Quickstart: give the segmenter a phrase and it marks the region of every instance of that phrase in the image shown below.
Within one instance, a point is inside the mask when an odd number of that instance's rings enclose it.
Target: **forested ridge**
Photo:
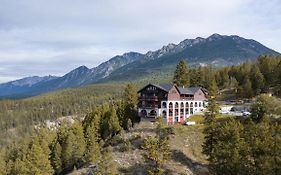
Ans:
[[[64,174],[83,167],[92,167],[91,171],[100,174],[118,174],[118,170],[112,159],[113,146],[120,141],[117,137],[124,131],[128,132],[139,120],[136,112],[138,100],[136,86],[132,84],[125,85],[112,83],[95,85],[77,89],[68,89],[24,100],[0,100],[1,136],[0,170],[2,174]],[[261,56],[254,62],[219,69],[215,69],[210,66],[195,68],[189,68],[184,61],[179,63],[174,74],[174,82],[183,86],[202,86],[209,90],[210,102],[205,116],[204,129],[205,140],[203,144],[203,153],[207,156],[209,163],[209,172],[213,174],[279,174],[281,165],[280,156],[281,144],[280,127],[281,103],[279,98],[263,95],[269,92],[280,97],[281,77],[281,57],[275,57]],[[144,157],[147,163],[146,167],[149,174],[165,174],[165,162],[171,158],[171,152],[169,140],[170,136],[173,132],[173,127],[165,127],[160,119],[157,126],[155,136],[151,136],[144,139],[141,148],[144,152]],[[217,100],[223,96],[224,89],[231,93],[231,99],[249,99],[255,97],[255,102],[251,107],[251,117],[245,120],[234,118],[218,121],[218,111]],[[60,123],[60,127],[54,130],[49,130],[43,127],[34,129],[34,125],[42,123],[48,119],[54,120],[62,116],[69,116],[80,115],[84,118],[82,122],[78,120],[71,124],[67,121]],[[130,143],[125,140],[123,148],[125,152],[130,147]]]

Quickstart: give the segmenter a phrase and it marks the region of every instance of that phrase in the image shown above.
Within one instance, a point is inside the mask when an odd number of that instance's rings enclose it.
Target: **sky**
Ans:
[[[245,38],[254,39],[268,47],[281,53],[281,0],[177,0],[53,0],[0,0],[0,83],[35,75],[41,76],[52,75],[60,76],[82,65],[92,68],[116,55],[121,55],[126,52],[133,51],[144,53],[150,50],[156,50],[169,43],[178,43],[186,38],[207,37],[214,33],[226,35],[238,35]]]

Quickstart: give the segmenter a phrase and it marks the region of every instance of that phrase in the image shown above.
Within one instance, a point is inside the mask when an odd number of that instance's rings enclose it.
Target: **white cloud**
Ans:
[[[186,38],[193,38],[199,36],[206,37],[214,33],[229,34],[236,34],[248,38],[252,38],[280,52],[281,48],[279,41],[281,37],[281,2],[277,0],[230,0],[226,1],[220,0],[216,1],[210,0],[144,0],[140,1],[124,0],[107,0],[103,1],[95,0],[20,0],[16,1],[6,0],[0,0],[0,82],[31,75],[45,75],[52,74],[61,75],[81,65],[93,67],[115,55],[130,51],[136,51],[144,53],[148,51],[157,49],[168,43],[177,43]]]

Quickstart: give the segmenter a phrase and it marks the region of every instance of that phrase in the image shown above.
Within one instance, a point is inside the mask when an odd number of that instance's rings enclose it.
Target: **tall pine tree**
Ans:
[[[184,60],[181,60],[177,65],[174,74],[173,80],[176,85],[181,87],[186,86],[184,87],[189,87],[190,83],[189,85],[189,72],[187,64]]]
[[[203,149],[203,153],[208,156],[208,159],[211,163],[213,160],[214,145],[216,142],[216,126],[217,128],[216,121],[216,117],[218,116],[219,112],[219,107],[215,99],[216,99],[217,91],[217,86],[215,80],[213,79],[209,89],[209,100],[208,104],[207,111],[205,114],[204,123],[205,127],[203,132],[205,135],[205,139],[203,145],[202,144]]]

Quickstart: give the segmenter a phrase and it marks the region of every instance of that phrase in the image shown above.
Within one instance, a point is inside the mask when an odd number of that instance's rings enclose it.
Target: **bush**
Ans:
[[[112,146],[116,146],[125,142],[125,141],[122,136],[119,135],[115,135],[109,142],[110,145]]]
[[[122,152],[126,152],[131,150],[132,149],[132,145],[130,141],[128,140],[127,140],[123,142],[120,146],[119,150]]]

